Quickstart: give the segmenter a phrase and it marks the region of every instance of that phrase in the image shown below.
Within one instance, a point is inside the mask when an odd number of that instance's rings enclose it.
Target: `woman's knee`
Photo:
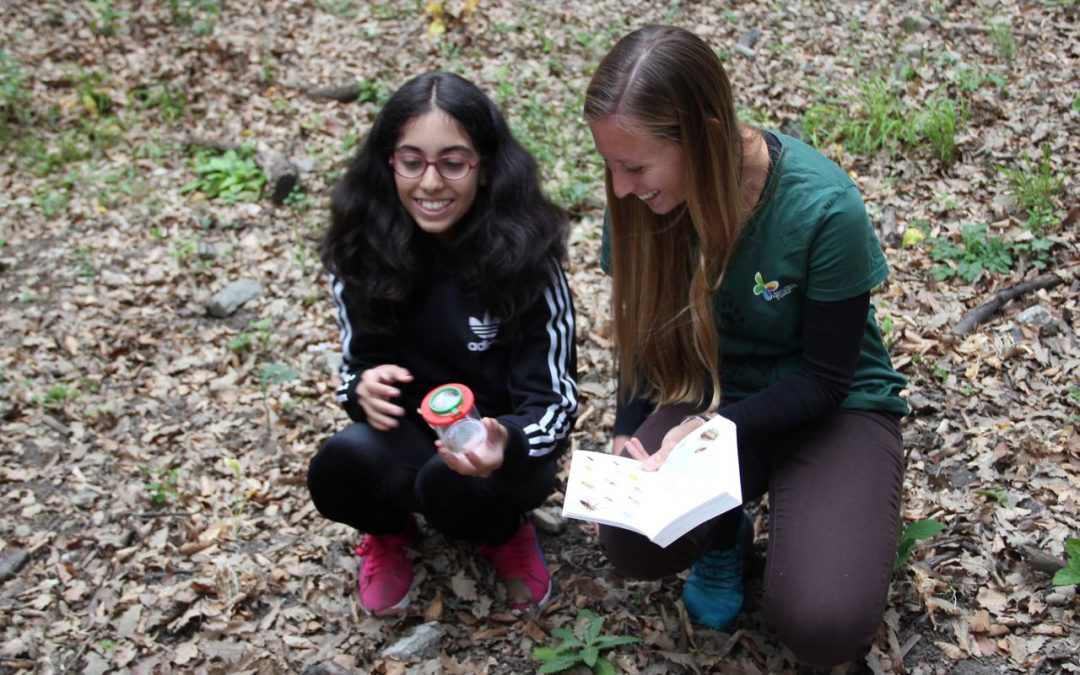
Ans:
[[[819,667],[831,667],[862,658],[870,648],[881,624],[883,606],[859,608],[857,604],[838,602],[800,602],[798,598],[779,598],[770,604],[763,606],[762,610],[766,623],[771,626],[783,644],[802,662]]]

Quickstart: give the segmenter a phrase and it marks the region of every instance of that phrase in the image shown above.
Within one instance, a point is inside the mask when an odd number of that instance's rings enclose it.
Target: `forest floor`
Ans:
[[[909,378],[903,523],[936,520],[942,532],[919,542],[894,577],[883,626],[868,657],[837,672],[948,674],[1080,672],[1077,587],[1051,581],[1080,529],[1080,384],[1077,169],[1080,164],[1080,9],[1075,1],[828,2],[792,0],[587,3],[482,1],[210,0],[48,2],[6,0],[0,44],[0,672],[526,673],[540,666],[531,653],[587,609],[604,618],[603,633],[644,639],[606,653],[626,673],[807,673],[766,629],[756,608],[761,576],[750,570],[747,606],[731,631],[711,631],[686,623],[678,578],[640,584],[615,577],[582,522],[560,520],[560,491],[537,514],[556,588],[548,608],[519,619],[502,611],[492,571],[468,550],[429,531],[416,548],[417,582],[410,611],[394,619],[365,618],[358,609],[354,587],[356,533],[320,518],[307,498],[305,467],[320,441],[346,421],[331,396],[339,346],[327,284],[314,247],[327,218],[327,193],[389,92],[414,75],[434,67],[461,73],[489,91],[543,166],[546,189],[574,215],[568,267],[577,305],[581,408],[574,449],[609,447],[614,399],[607,284],[597,265],[603,170],[579,113],[590,71],[617,37],[646,22],[681,24],[710,41],[726,62],[745,121],[803,136],[816,144],[858,181],[893,272],[873,297],[896,367]],[[301,186],[277,205],[254,158],[289,159]],[[206,310],[217,292],[240,279],[258,283],[259,294],[219,318]],[[385,651],[423,624],[435,629],[434,647],[399,659]],[[1009,288],[1016,296],[965,328],[966,314]],[[766,555],[767,504],[755,504],[758,554]]]

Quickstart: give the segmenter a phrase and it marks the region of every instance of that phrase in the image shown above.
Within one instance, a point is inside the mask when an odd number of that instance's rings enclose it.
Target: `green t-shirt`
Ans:
[[[792,137],[777,133],[783,147],[759,209],[746,224],[714,301],[720,339],[721,381],[725,400],[737,401],[764,389],[796,370],[802,355],[802,318],[805,298],[826,302],[850,299],[881,284],[888,275],[888,267],[856,185],[839,167],[808,145]],[[850,393],[840,406],[844,408],[908,413],[907,402],[898,395],[907,382],[892,366],[871,306],[867,317],[865,333]],[[605,226],[601,257],[602,268],[610,270],[609,229]]]

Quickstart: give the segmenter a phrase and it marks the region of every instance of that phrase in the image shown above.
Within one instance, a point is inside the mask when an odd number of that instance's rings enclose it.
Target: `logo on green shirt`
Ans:
[[[778,281],[771,281],[765,282],[761,272],[756,272],[754,277],[755,283],[753,290],[754,294],[763,296],[764,300],[769,301],[781,299],[792,292],[795,288],[795,284],[790,284],[781,289]]]

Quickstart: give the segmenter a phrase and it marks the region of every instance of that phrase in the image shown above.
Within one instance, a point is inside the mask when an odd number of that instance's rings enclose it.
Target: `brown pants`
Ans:
[[[800,661],[819,666],[834,666],[863,656],[869,650],[882,620],[895,555],[903,475],[902,441],[897,416],[886,413],[840,410],[823,419],[788,432],[748,438],[739,433],[739,458],[744,502],[769,492],[769,532],[762,604],[763,619]],[[600,526],[600,541],[610,562],[623,574],[638,579],[657,579],[685,570],[709,549],[733,545],[741,512],[738,508],[693,529],[665,549],[626,529]],[[682,405],[655,411],[634,434],[651,453],[657,450],[665,433],[693,410]]]

